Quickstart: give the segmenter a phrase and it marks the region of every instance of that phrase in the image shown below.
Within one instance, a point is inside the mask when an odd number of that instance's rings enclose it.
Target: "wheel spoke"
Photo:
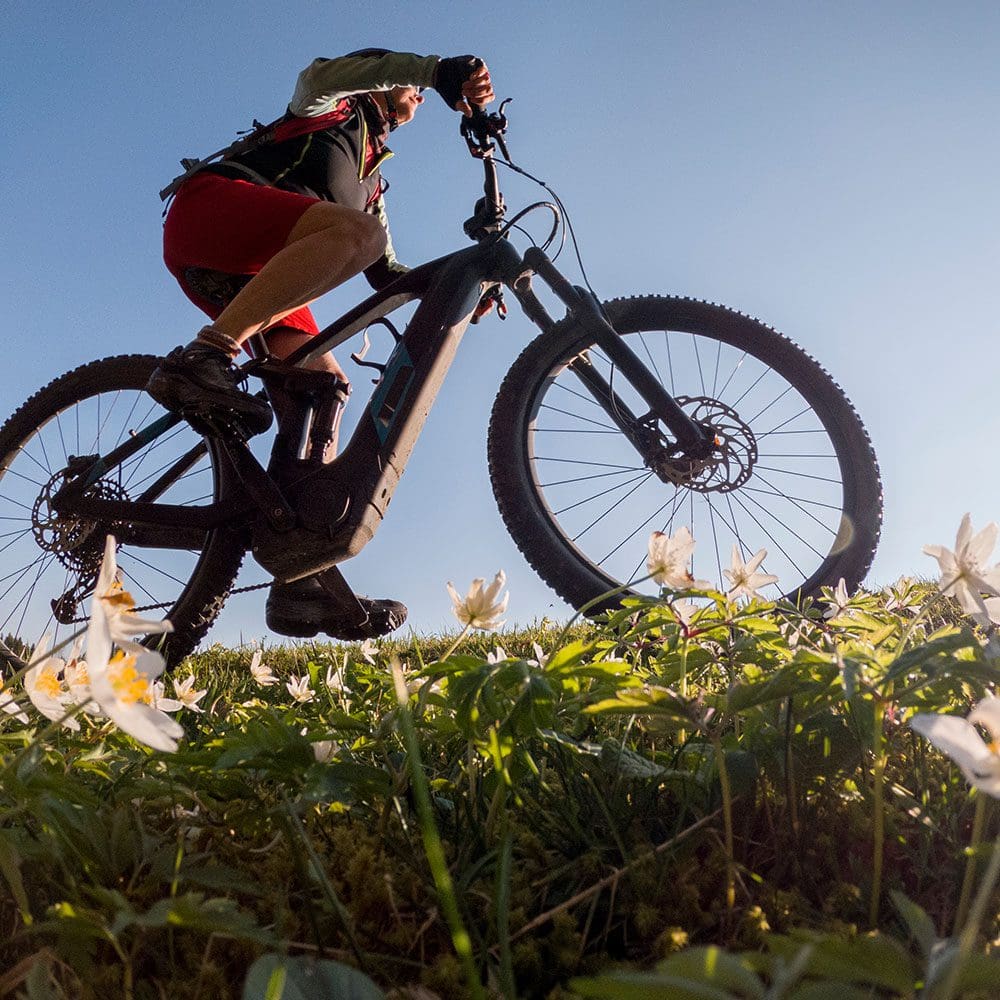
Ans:
[[[690,300],[625,300],[604,307],[618,329],[652,378],[662,383],[693,419],[716,430],[721,452],[686,467],[670,449],[671,436],[661,424],[639,458],[635,445],[616,427],[577,401],[593,401],[579,384],[580,369],[568,367],[574,358],[586,357],[594,372],[634,414],[647,414],[650,405],[582,330],[566,322],[555,329],[551,348],[541,338],[525,351],[502,390],[519,408],[528,475],[501,500],[501,508],[521,548],[537,550],[542,574],[558,589],[572,593],[577,604],[596,587],[638,580],[645,557],[644,534],[658,527],[670,534],[686,524],[695,539],[702,576],[723,587],[733,547],[746,560],[765,548],[764,570],[780,579],[763,592],[794,594],[837,582],[822,575],[842,572],[856,582],[867,567],[878,531],[879,489],[877,470],[863,428],[837,386],[793,345],[756,321]],[[845,515],[859,528],[845,549],[836,549]],[[550,527],[531,529],[532,517]],[[567,574],[574,583],[563,588],[561,578]],[[656,593],[651,582],[637,589]]]
[[[67,595],[71,601],[82,581],[93,580],[109,525],[76,517],[60,518],[50,505],[70,455],[108,455],[124,446],[127,456],[86,489],[84,496],[116,503],[140,500],[179,507],[209,504],[218,499],[212,447],[186,423],[166,424],[164,432],[147,440],[146,435],[164,412],[143,392],[151,361],[121,357],[78,369],[72,379],[59,379],[36,396],[0,429],[0,452],[9,456],[7,467],[0,470],[0,551],[4,562],[0,578],[0,629],[13,630],[25,641],[35,642],[44,630],[55,629],[54,642],[68,634],[52,613],[50,603]],[[242,553],[219,542],[211,557],[190,545],[191,532],[177,532],[177,548],[159,547],[174,537],[168,521],[145,533],[121,530],[117,558],[129,588],[142,602],[163,607],[178,632],[162,639],[168,659],[188,653],[212,619],[217,597],[231,588]],[[87,617],[85,604],[75,611],[68,607],[61,617]],[[219,537],[210,531],[203,537],[210,546]]]

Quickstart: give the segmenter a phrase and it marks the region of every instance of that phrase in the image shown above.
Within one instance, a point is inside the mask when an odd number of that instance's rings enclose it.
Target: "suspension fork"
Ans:
[[[524,253],[524,261],[552,290],[567,307],[580,326],[592,336],[615,366],[635,389],[650,408],[650,417],[660,420],[667,426],[686,455],[697,457],[706,456],[712,449],[712,438],[702,427],[691,419],[608,322],[593,294],[587,290],[570,284],[560,273],[542,250],[533,246]],[[643,452],[642,418],[636,417],[604,378],[586,358],[577,358],[570,366],[590,392],[605,408],[608,415],[639,449]]]

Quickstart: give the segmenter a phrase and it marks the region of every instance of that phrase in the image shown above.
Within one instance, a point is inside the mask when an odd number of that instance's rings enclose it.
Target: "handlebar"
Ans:
[[[493,154],[497,146],[506,163],[511,163],[508,149],[503,137],[509,122],[502,111],[510,99],[505,99],[496,113],[487,113],[484,107],[473,105],[472,116],[462,118],[460,132],[466,143],[472,156],[483,161],[485,176],[484,191],[485,197],[477,203],[474,215],[464,223],[464,230],[470,238],[477,241],[500,231],[504,221],[505,206],[499,186]]]
[[[510,162],[509,152],[503,137],[506,132],[508,122],[504,109],[511,99],[509,98],[502,101],[497,112],[489,113],[481,106],[472,105],[473,111],[471,116],[462,118],[460,131],[474,157],[481,158],[492,154],[495,147],[499,147],[501,154],[506,161]]]

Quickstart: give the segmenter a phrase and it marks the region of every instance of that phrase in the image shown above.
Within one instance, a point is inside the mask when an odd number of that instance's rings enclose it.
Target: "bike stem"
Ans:
[[[544,252],[539,247],[531,247],[524,254],[524,261],[553,291],[585,331],[591,334],[613,363],[623,374],[650,407],[650,414],[662,421],[673,433],[684,452],[690,455],[707,454],[712,448],[712,439],[701,426],[692,420],[641,361],[605,318],[596,298],[589,290],[573,285],[562,276]]]

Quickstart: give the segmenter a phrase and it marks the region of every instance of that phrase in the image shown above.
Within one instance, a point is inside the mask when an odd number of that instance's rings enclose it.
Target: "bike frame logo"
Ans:
[[[380,383],[373,394],[369,409],[381,443],[385,443],[391,430],[398,407],[405,397],[413,380],[414,366],[405,345],[400,342],[387,361],[385,370]]]

